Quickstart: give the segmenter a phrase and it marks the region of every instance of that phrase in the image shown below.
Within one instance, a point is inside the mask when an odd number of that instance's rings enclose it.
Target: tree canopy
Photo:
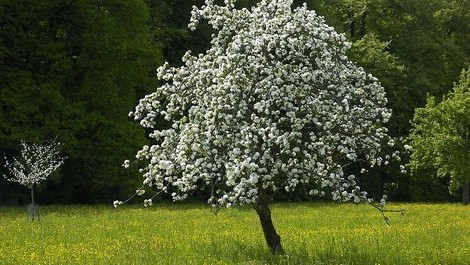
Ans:
[[[453,90],[449,93],[438,103],[434,97],[428,97],[426,107],[417,109],[413,121],[413,128],[410,135],[411,144],[413,148],[410,165],[415,172],[419,168],[436,168],[438,177],[451,176],[451,181],[450,188],[453,190],[464,185],[467,186],[464,192],[464,202],[468,204],[468,182],[470,182],[470,167],[468,163],[470,156],[470,68],[462,73],[459,83],[455,84]]]
[[[119,168],[123,160],[130,155],[131,150],[145,142],[143,131],[129,121],[126,115],[135,103],[138,97],[147,93],[148,89],[155,81],[150,75],[161,57],[160,51],[155,48],[148,25],[149,11],[144,1],[113,0],[109,1],[36,1],[0,1],[0,62],[0,105],[0,152],[11,156],[17,153],[17,146],[21,139],[31,141],[36,138],[44,140],[57,136],[64,144],[63,151],[69,158],[60,173],[67,176],[58,183],[58,175],[49,183],[44,197],[63,202],[90,202],[107,201],[110,194],[130,192],[112,183],[118,180],[135,183],[136,178],[132,181],[129,174],[124,174]],[[11,184],[1,181],[2,190],[8,191]]]

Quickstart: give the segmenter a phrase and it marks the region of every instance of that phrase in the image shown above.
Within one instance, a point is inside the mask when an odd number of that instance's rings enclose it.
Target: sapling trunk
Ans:
[[[467,205],[469,202],[469,190],[470,182],[465,182],[463,185],[463,204]]]
[[[35,219],[39,219],[39,212],[38,207],[35,203],[34,196],[34,190],[33,186],[30,187],[31,193],[31,203],[28,207],[28,214],[27,219],[30,220],[34,221]]]

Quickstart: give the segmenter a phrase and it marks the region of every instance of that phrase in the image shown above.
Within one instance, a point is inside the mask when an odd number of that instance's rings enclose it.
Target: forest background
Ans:
[[[181,56],[189,49],[195,54],[202,53],[209,47],[212,31],[210,25],[202,25],[192,33],[187,27],[192,6],[203,6],[204,0],[0,0],[0,165],[4,164],[4,156],[11,157],[18,154],[20,140],[41,141],[57,137],[64,144],[62,150],[68,158],[63,166],[46,182],[42,184],[37,195],[38,204],[105,203],[133,194],[142,181],[137,168],[126,170],[121,166],[124,160],[133,158],[142,145],[147,144],[146,132],[127,115],[144,95],[151,93],[158,86],[155,71],[165,60],[175,67],[181,65]],[[415,109],[424,106],[429,95],[439,98],[450,91],[459,78],[461,71],[470,65],[470,0],[294,0],[294,7],[305,2],[338,31],[345,33],[351,42],[350,58],[378,78],[385,88],[393,114],[389,126],[391,135],[398,138],[408,136]],[[460,199],[460,192],[450,195],[448,188],[450,179],[446,177],[436,178],[436,169],[420,170],[413,175],[402,173],[396,164],[372,170],[358,180],[360,186],[374,196],[385,194],[393,201],[454,201]],[[24,204],[29,202],[29,194],[26,188],[0,177],[0,204]],[[291,194],[279,192],[275,200],[284,201],[306,200],[301,189]],[[194,200],[206,201],[210,191],[203,190],[194,195]],[[238,7],[248,7],[256,4],[257,0],[238,0]],[[405,154],[402,163],[406,164],[408,159]],[[159,200],[169,199],[163,194]]]

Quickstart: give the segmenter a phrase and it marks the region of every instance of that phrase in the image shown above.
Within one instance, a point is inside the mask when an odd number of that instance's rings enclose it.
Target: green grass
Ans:
[[[0,207],[0,264],[341,264],[467,264],[470,259],[470,207],[457,204],[391,204],[389,208],[406,208],[405,215],[391,213],[391,226],[385,225],[379,212],[367,205],[303,203],[273,204],[272,209],[274,223],[281,236],[286,255],[272,256],[268,252],[255,211],[248,207],[223,210],[215,217],[207,205],[183,204],[164,204],[142,209],[130,206],[115,209],[110,206],[40,206],[41,218],[40,222],[27,222],[25,207]]]

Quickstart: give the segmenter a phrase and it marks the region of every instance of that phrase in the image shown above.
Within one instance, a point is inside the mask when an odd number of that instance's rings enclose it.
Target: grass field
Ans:
[[[44,206],[40,208],[41,218],[40,222],[27,222],[26,209],[22,207],[0,207],[0,264],[295,264],[469,264],[470,258],[470,207],[457,204],[390,204],[389,208],[406,208],[405,215],[391,213],[391,226],[385,225],[379,212],[367,205],[304,203],[272,204],[273,221],[282,238],[285,255],[279,256],[270,255],[264,240],[257,216],[250,207],[223,210],[215,217],[207,205],[185,204],[163,204],[144,209],[129,205],[116,209],[111,206]]]

